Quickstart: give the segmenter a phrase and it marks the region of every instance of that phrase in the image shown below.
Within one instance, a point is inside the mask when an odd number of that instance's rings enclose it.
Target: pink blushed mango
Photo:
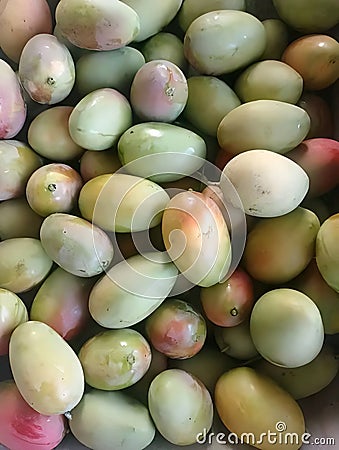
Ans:
[[[327,138],[315,138],[311,139],[305,140],[294,149],[285,155],[298,164],[306,173],[310,180],[310,187],[307,196],[312,198],[320,196],[335,188],[339,183],[339,142],[335,140]]]
[[[49,325],[63,337],[67,341],[68,341],[79,335],[89,323],[88,299],[90,291],[94,283],[92,279],[83,278],[69,273],[59,267],[44,280],[33,300],[30,311],[30,319],[43,322]]]
[[[18,72],[21,84],[32,100],[38,103],[52,105],[60,102],[66,98],[70,93],[73,87],[75,80],[75,68],[73,59],[67,47],[58,40],[54,35],[44,33],[33,36],[26,44],[23,49],[20,58],[18,68]]]
[[[23,398],[20,393],[13,380],[0,382],[0,444],[12,450],[42,450],[50,450],[55,448],[63,439],[66,433],[66,418],[62,415],[57,415],[49,416],[41,414],[30,407]]]
[[[141,119],[150,121],[173,122],[181,113],[186,105],[188,97],[188,87],[186,78],[180,68],[173,63],[165,60],[153,60],[143,65],[136,74],[133,80],[131,88],[130,97],[131,105],[135,112]]]
[[[0,106],[1,104],[0,113],[0,139],[10,139],[16,136],[22,129],[26,119],[26,105],[23,98],[18,80],[15,73],[8,63],[1,59],[0,60]]]
[[[311,120],[310,129],[305,139],[318,138],[332,138],[334,134],[334,118],[328,101],[325,100],[321,95],[314,93],[308,92],[304,92],[298,101],[297,105],[306,111],[309,116]]]
[[[145,326],[145,330],[149,340],[155,349],[161,352],[170,358],[180,359],[184,359],[192,357],[198,353],[202,348],[205,342],[207,332],[206,323],[202,316],[190,303],[177,299],[170,299],[164,303],[146,319]]]
[[[12,60],[18,64],[20,57],[23,48],[30,38],[41,33],[52,33],[52,16],[49,4],[46,0],[9,0],[0,2],[0,46],[3,52]]]
[[[168,254],[178,269],[190,282],[203,287],[209,287],[221,281],[226,276],[232,261],[230,237],[227,226],[222,213],[216,203],[206,195],[192,191],[183,191],[173,197],[168,203],[164,211],[162,219],[162,236]]]
[[[208,288],[201,289],[200,293],[200,297],[203,309],[208,319],[213,323],[222,327],[230,327],[235,326],[245,321],[250,315],[254,302],[253,282],[251,278],[245,271],[238,267],[230,277],[222,283],[218,283]]]

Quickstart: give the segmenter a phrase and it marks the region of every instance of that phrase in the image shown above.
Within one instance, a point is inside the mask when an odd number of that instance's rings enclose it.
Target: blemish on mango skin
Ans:
[[[173,72],[170,68],[165,66],[166,69],[168,73],[168,80],[166,84],[165,85],[165,93],[169,100],[173,100],[173,99],[175,92],[175,88],[173,85],[175,82]]]
[[[18,276],[22,276],[26,271],[26,265],[24,260],[23,259],[19,259],[15,267],[16,275]]]
[[[21,130],[25,122],[27,113],[26,105],[22,95],[21,89],[16,75],[11,66],[4,61],[0,59],[0,77],[1,81],[0,86],[0,139],[10,139],[15,137]]]
[[[61,1],[56,10],[56,21],[62,35],[77,47],[89,50],[102,51],[106,51],[118,49],[123,47],[133,40],[139,34],[140,28],[139,20],[134,11],[123,3],[114,4],[103,7],[97,6],[87,1],[81,2],[74,0],[69,2]],[[125,8],[130,10],[129,14],[126,13]]]
[[[81,7],[74,6],[74,10],[72,11],[65,10],[65,7],[61,7],[58,15],[57,13],[57,24],[59,15],[61,24],[59,23],[61,34],[77,47],[93,50],[99,49],[96,37],[96,30],[91,24],[100,23],[100,12],[92,5],[84,5]],[[88,20],[89,16],[92,18],[90,25]],[[70,19],[76,16],[76,22]]]
[[[40,85],[41,86],[36,86],[36,88],[35,89],[30,91],[30,95],[32,99],[38,103],[43,104],[49,104],[52,98],[52,90],[50,86]]]
[[[42,426],[37,423],[34,423],[34,420],[27,420],[28,418],[27,416],[23,416],[17,415],[11,423],[11,427],[16,431],[19,436],[23,436],[24,439],[33,439],[37,440],[46,437]]]
[[[0,139],[5,139],[7,138],[10,131],[10,130],[7,124],[2,121],[0,121]],[[1,108],[1,104],[0,106]]]
[[[95,35],[95,33],[92,28],[85,25],[80,25],[76,28],[72,27],[68,29],[67,28],[62,32],[68,40],[73,44],[78,47],[90,50],[99,50],[97,41]]]

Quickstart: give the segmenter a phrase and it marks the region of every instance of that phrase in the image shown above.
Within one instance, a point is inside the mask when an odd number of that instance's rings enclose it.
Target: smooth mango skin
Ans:
[[[28,313],[27,308],[25,304],[21,299],[21,298],[9,290],[0,288],[0,356],[9,354],[8,353],[10,336],[13,331],[19,324],[24,322],[28,320]]]
[[[18,198],[13,198],[0,203],[0,239],[1,241],[6,239],[24,237],[35,238],[39,238],[39,234],[40,228],[43,218],[34,212],[30,207],[25,197],[20,197]]]
[[[185,32],[191,23],[197,18],[203,14],[212,11],[227,9],[228,10],[239,10],[244,11],[246,8],[246,4],[245,0],[208,0],[210,1],[202,0],[184,0],[181,8],[178,14],[178,19],[179,25],[184,32]]]
[[[331,335],[339,333],[339,292],[337,292],[328,285],[322,276],[317,266],[316,259],[312,259],[311,263],[308,266],[300,275],[291,282],[291,287],[300,291],[312,299],[317,306],[321,314],[324,327],[324,332]]]
[[[336,25],[339,21],[339,10],[337,0],[273,0],[273,4],[281,19],[287,24],[293,28],[305,34],[317,33],[326,31]]]
[[[155,436],[155,428],[148,411],[145,406],[122,391],[111,391],[109,392],[96,389],[90,389],[85,394],[80,402],[72,412],[72,417],[69,423],[72,434],[76,437],[76,439],[87,447],[97,450],[141,450],[147,447],[153,440]]]
[[[114,148],[102,151],[85,151],[80,160],[80,168],[79,168],[81,176],[85,183],[95,177],[106,174],[110,174],[118,171],[121,167],[121,163]]]
[[[81,364],[77,356],[73,350],[60,335],[45,323],[30,320],[21,324],[13,331],[9,345],[9,360],[14,380],[22,396],[32,408],[42,414],[48,415],[63,414],[73,409],[80,401],[84,392],[84,376]]]
[[[40,231],[40,237],[42,245],[45,251],[54,262],[71,274],[81,277],[90,277],[101,274],[109,265],[113,258],[114,252],[113,245],[108,235],[102,230],[88,221],[80,217],[65,213],[53,213],[46,217],[43,222]]]
[[[223,118],[218,127],[217,133],[217,137],[220,147],[233,155],[249,150],[256,149],[270,150],[277,153],[284,154],[293,149],[303,141],[309,132],[310,126],[310,118],[305,110],[297,106],[285,102],[274,100],[261,99],[248,102],[243,104],[232,110]]]
[[[76,63],[76,84],[78,91],[85,95],[97,89],[108,87],[115,89],[126,95],[129,93],[130,87],[133,79],[136,73],[145,62],[143,54],[138,50],[132,47],[127,46],[122,48],[110,51],[100,52],[89,52],[81,56]]]
[[[169,196],[163,188],[150,180],[144,178],[123,173],[115,173],[100,175],[91,179],[83,186],[80,192],[78,202],[81,215],[87,220],[92,222],[106,231],[123,232],[132,232],[143,231],[158,225],[161,221],[163,211],[169,201]]]
[[[222,327],[216,326],[214,329],[214,337],[217,345],[222,353],[237,360],[247,361],[260,356],[253,342],[250,331],[250,325],[249,320],[247,320],[235,326]]]
[[[315,303],[306,295],[296,290],[287,288],[279,288],[268,291],[257,300],[252,310],[250,320],[250,332],[254,345],[262,357],[280,367],[293,368],[301,367],[311,362],[320,352],[324,343],[324,330],[320,312]]]
[[[282,216],[292,211],[301,204],[307,193],[309,188],[309,178],[305,171],[298,165],[285,156],[269,150],[249,150],[239,154],[229,160],[224,167],[220,181],[220,187],[225,201],[229,201],[230,191],[227,184],[231,182],[236,190],[241,200],[245,213],[249,216],[253,216],[265,218],[276,217]]]
[[[265,49],[266,43],[266,35],[264,27],[258,18],[252,15],[243,11],[233,10],[220,10],[209,12],[200,16],[192,22],[186,31],[184,38],[184,49],[185,57],[193,68],[201,74],[218,76],[227,73],[231,73],[248,65],[259,58]]]
[[[276,19],[267,19],[262,21],[266,34],[266,47],[264,52],[261,56],[260,60],[280,60],[282,54],[288,44],[288,29],[286,25],[282,20]]]
[[[263,99],[275,100],[293,104],[297,103],[303,91],[303,79],[299,73],[287,64],[281,61],[271,60],[267,60],[257,62],[248,67],[240,74],[235,83],[234,88],[236,93],[243,102],[253,101]]]
[[[223,81],[217,77],[209,76],[199,76],[191,76],[187,81],[188,85],[188,99],[183,113],[183,117],[195,126],[201,133],[205,133],[211,136],[216,137],[219,124],[226,114],[236,107],[240,106],[241,102],[236,93]]]
[[[214,391],[215,385],[220,376],[226,371],[234,368],[237,364],[236,360],[221,352],[216,347],[206,344],[205,344],[199,352],[192,357],[185,359],[168,359],[168,368],[180,369],[190,373],[200,380],[202,382],[212,395]],[[207,366],[209,370],[205,370]]]
[[[276,284],[288,282],[301,273],[307,267],[314,255],[317,234],[320,228],[320,222],[316,214],[306,208],[298,207],[290,213],[277,217],[262,219],[257,222],[249,233],[245,247],[243,263],[246,270],[254,279],[267,284]]]
[[[145,122],[135,125],[126,130],[120,138],[118,144],[118,152],[119,158],[127,172],[133,175],[147,178],[156,183],[171,182],[192,174],[199,169],[204,164],[207,151],[206,143],[203,138],[193,131],[169,123],[159,122]]]
[[[173,444],[181,446],[190,445],[196,443],[197,435],[205,430],[208,432],[212,425],[214,412],[213,405],[210,393],[202,382],[192,374],[183,370],[174,368],[165,370],[155,377],[150,385],[148,393],[148,404],[150,413],[157,429],[165,439]]]
[[[140,31],[134,40],[137,42],[143,41],[159,32],[174,19],[181,6],[183,0],[163,0],[155,2],[154,0],[121,0],[127,5],[131,7],[138,15],[140,23]]]
[[[113,266],[95,285],[91,291],[89,299],[89,311],[95,321],[106,328],[125,328],[140,322],[153,312],[167,297],[171,291],[177,279],[178,272],[174,264],[168,261],[166,253],[145,253],[144,255],[138,254],[130,257]]]
[[[40,239],[20,237],[3,240],[0,244],[0,288],[8,289],[17,294],[28,291],[41,282],[48,275],[53,263],[52,259],[47,255],[42,246]]]
[[[36,153],[45,158],[54,161],[61,161],[66,162],[81,157],[85,151],[72,140],[69,133],[68,122],[70,115],[74,108],[71,106],[62,106],[58,105],[45,109],[36,116],[32,121],[29,126],[27,134],[28,143]]]
[[[125,96],[115,89],[109,88],[102,88],[93,91],[82,98],[75,106],[70,115],[68,125],[70,136],[75,143],[87,150],[100,151],[114,147],[122,133],[132,125],[132,110],[129,102]]]
[[[245,444],[246,434],[249,438],[248,443],[262,450],[296,450],[302,446],[302,436],[305,431],[305,423],[303,413],[296,401],[288,393],[272,380],[248,367],[237,367],[223,374],[216,383],[214,399],[217,411],[225,426],[239,437],[243,436]],[[267,435],[269,431],[276,434],[276,442],[274,443],[274,437],[269,440]],[[278,426],[283,423],[287,430],[280,432]],[[288,437],[287,433],[297,433],[292,437]]]
[[[164,59],[173,63],[177,65],[181,70],[185,72],[187,68],[187,62],[184,56],[182,40],[176,35],[171,33],[165,32],[160,32],[155,35],[149,39],[142,45],[141,50],[146,62],[154,60]]]
[[[332,348],[325,344],[320,353],[309,363],[300,367],[290,369],[279,367],[263,359],[254,365],[254,369],[270,377],[274,380],[293,396],[296,400],[307,397],[320,391],[330,384],[337,374],[339,369],[339,362]]]
[[[339,272],[338,268],[339,264],[339,213],[331,216],[322,224],[319,230],[316,241],[316,260],[318,268],[322,276],[328,285],[337,292],[339,292],[339,278],[338,274]]]
[[[302,76],[305,91],[321,91],[331,86],[338,80],[339,74],[339,42],[333,37],[323,34],[315,34],[311,35],[304,35],[292,41],[286,48],[281,58],[282,61],[290,66]]]

